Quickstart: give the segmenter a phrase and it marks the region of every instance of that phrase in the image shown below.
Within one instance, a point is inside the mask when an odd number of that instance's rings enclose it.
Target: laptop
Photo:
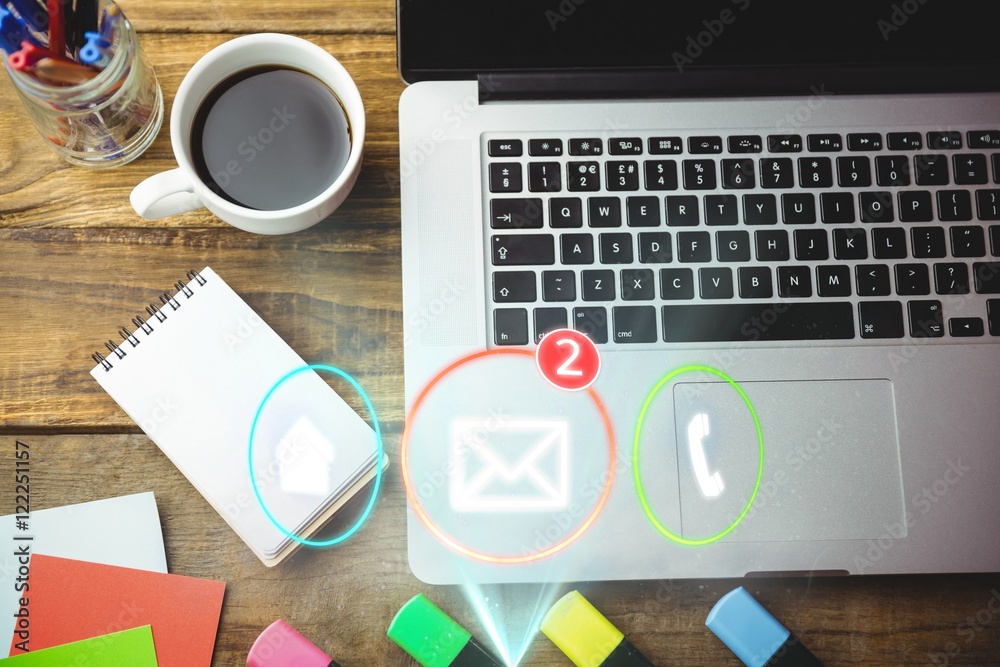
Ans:
[[[415,576],[434,584],[839,574],[1000,571],[1000,281],[1000,60],[991,25],[976,2],[841,2],[813,9],[788,0],[728,0],[692,3],[561,0],[468,4],[401,0],[397,5],[399,69],[408,86],[399,101],[406,421],[401,457],[408,498],[408,555]]]

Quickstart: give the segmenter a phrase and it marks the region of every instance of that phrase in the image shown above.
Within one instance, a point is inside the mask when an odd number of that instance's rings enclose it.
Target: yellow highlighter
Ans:
[[[578,667],[654,667],[634,646],[625,639],[623,634],[612,624],[577,591],[572,591],[557,601],[542,620],[540,630]]]

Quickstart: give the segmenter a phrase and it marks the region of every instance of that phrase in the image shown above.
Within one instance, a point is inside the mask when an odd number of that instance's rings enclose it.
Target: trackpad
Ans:
[[[760,451],[757,429],[745,399],[726,382],[677,383],[673,390],[682,535],[691,540],[716,535],[737,521],[756,487],[757,496],[741,522],[723,538],[723,542],[873,539],[885,535],[887,526],[906,526],[892,382],[887,380],[748,382],[740,385],[757,414],[763,439],[763,471],[758,482]]]

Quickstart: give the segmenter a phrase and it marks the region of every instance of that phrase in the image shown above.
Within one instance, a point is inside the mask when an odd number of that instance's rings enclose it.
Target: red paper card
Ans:
[[[31,556],[28,592],[30,619],[28,648],[33,651],[151,624],[159,667],[210,667],[225,589],[224,582],[112,566],[36,554]],[[15,632],[11,645],[11,656],[23,653],[16,646],[20,639]]]

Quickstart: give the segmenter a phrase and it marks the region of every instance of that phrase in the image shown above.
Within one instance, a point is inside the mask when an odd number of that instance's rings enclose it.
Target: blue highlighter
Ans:
[[[734,654],[748,667],[822,667],[822,663],[810,652],[758,602],[742,587],[738,587],[721,598],[712,609],[706,620],[706,626],[721,639]]]

